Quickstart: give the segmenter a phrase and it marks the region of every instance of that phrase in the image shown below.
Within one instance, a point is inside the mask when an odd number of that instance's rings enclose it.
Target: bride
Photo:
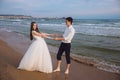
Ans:
[[[18,69],[21,69],[31,71],[38,71],[46,73],[52,73],[52,63],[50,54],[46,43],[44,39],[45,38],[51,38],[47,36],[50,35],[52,36],[52,34],[43,33],[39,32],[39,30],[36,23],[34,22],[32,22],[31,25],[30,35],[30,39],[33,40],[32,44],[30,45],[27,51],[23,57],[18,67]]]

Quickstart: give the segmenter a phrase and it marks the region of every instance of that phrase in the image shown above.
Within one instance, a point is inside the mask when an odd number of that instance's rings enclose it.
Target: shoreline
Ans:
[[[58,79],[63,80],[67,77],[66,76],[71,80],[80,80],[78,79],[85,80],[91,80],[95,79],[100,80],[118,80],[120,79],[119,74],[117,74],[100,70],[94,67],[86,65],[86,64],[76,62],[76,61],[72,59],[71,61],[72,61],[70,73],[69,75],[64,75],[65,66],[66,62],[64,61],[63,61],[63,65],[61,66],[62,70],[61,68],[61,73],[44,74],[44,73],[33,71],[35,72],[31,72],[22,70],[17,70],[17,68],[16,68],[19,63],[19,62],[24,54],[24,53],[27,49],[31,42],[32,41],[28,40],[22,36],[23,38],[20,37],[16,35],[16,36],[13,34],[8,34],[3,32],[1,33],[0,31],[0,48],[1,46],[0,54],[1,52],[0,57],[1,57],[0,60],[1,65],[0,66],[0,79],[3,80],[24,80],[22,79],[31,80],[37,80],[41,79],[46,80],[57,80],[54,78],[60,78]],[[56,55],[53,53],[51,53],[52,60],[53,66],[54,70],[56,66]],[[51,47],[51,50],[55,48],[53,47]],[[62,60],[66,60],[65,59],[64,56]],[[14,39],[10,39],[13,37],[14,37]],[[87,78],[86,75],[89,75]],[[7,68],[7,72],[5,72],[6,70]],[[55,50],[52,51],[56,52]],[[4,74],[5,73],[7,74]]]
[[[0,38],[0,39],[4,40],[7,44],[8,42],[9,47],[10,46],[18,52],[21,52],[23,54],[25,53],[28,47],[32,42],[32,41],[28,40],[30,39],[25,36],[25,35],[18,33],[9,31],[5,31],[4,29],[4,31],[0,30],[0,35],[1,33]],[[114,64],[110,64],[106,62],[103,60],[99,60],[93,57],[91,57],[83,56],[71,53],[71,59],[80,63],[87,65],[92,66],[101,70],[113,73],[120,74],[120,66],[115,66]],[[58,50],[58,47],[48,44],[48,47],[51,53],[56,54]],[[9,38],[7,37],[12,36]],[[13,43],[15,42],[16,44]],[[25,44],[27,45],[24,45]]]

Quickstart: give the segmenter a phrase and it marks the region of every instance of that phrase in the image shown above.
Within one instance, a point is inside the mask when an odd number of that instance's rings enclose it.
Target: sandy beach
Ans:
[[[40,72],[35,71],[31,72],[30,71],[18,70],[17,67],[22,57],[27,49],[31,43],[31,41],[24,36],[20,37],[19,36],[18,34],[10,33],[2,31],[0,31],[0,80],[120,80],[120,74],[117,74],[100,70],[92,66],[88,65],[72,60],[70,71],[70,73],[71,74],[67,75],[64,74],[66,63],[64,56],[63,56],[62,60],[63,62],[61,68],[61,72],[59,72],[48,74]],[[51,54],[53,66],[54,70],[56,67],[56,56],[55,51],[57,54],[57,51],[53,49],[55,48],[50,46],[49,47],[50,51],[52,50]]]

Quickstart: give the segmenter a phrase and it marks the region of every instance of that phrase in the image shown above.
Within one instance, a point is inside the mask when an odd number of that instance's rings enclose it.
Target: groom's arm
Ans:
[[[58,34],[52,34],[52,36],[57,37],[62,37],[64,35]]]
[[[59,34],[54,34],[44,33],[42,33],[48,36],[63,36]]]
[[[63,37],[57,38],[55,38],[53,39],[57,41],[62,40],[68,40],[72,37],[70,36],[73,36],[75,32],[76,31],[73,30],[69,31],[70,32],[66,35],[61,36]]]
[[[52,36],[52,34],[44,33],[44,34],[48,36]]]
[[[64,37],[59,37],[61,38],[55,38],[53,39],[57,41],[61,40],[65,40]]]

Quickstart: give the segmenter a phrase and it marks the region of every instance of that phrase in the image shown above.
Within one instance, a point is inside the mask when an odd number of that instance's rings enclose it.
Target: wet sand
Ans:
[[[71,74],[67,75],[64,74],[66,63],[64,56],[63,55],[62,62],[63,62],[61,66],[61,72],[51,73],[53,74],[47,74],[35,71],[33,72],[21,70],[18,70],[17,67],[22,57],[27,49],[31,43],[31,41],[24,36],[20,37],[19,36],[18,34],[9,33],[9,34],[5,32],[1,31],[0,32],[0,80],[120,80],[120,74],[117,74],[104,71],[98,69],[92,66],[80,63],[76,61],[72,60],[70,71],[70,73]],[[50,51],[52,51],[51,54],[53,66],[54,70],[56,67],[56,54],[54,52],[58,53],[56,52],[58,51],[54,50],[54,47],[49,46]]]

